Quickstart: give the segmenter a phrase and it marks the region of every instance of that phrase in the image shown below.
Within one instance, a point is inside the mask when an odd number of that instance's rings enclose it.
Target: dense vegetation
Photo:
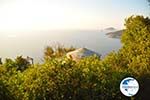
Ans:
[[[5,63],[0,65],[0,100],[113,100],[122,100],[131,99],[122,95],[119,88],[120,82],[122,79],[128,76],[133,76],[139,81],[140,85],[140,90],[138,94],[132,98],[138,100],[147,100],[149,96],[150,90],[150,85],[149,87],[150,81],[150,19],[142,16],[132,16],[126,20],[125,24],[126,28],[121,39],[123,45],[121,49],[117,52],[112,52],[103,59],[98,58],[100,57],[93,56],[85,58],[77,62],[67,58],[64,55],[68,52],[75,49],[73,48],[69,49],[58,47],[54,49],[51,47],[47,47],[44,52],[45,56],[44,57],[44,64],[37,64],[31,65],[26,59],[21,56],[18,57],[14,60],[10,59],[6,59]]]

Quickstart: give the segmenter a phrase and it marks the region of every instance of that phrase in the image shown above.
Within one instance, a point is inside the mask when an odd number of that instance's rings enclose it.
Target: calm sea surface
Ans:
[[[119,39],[107,38],[109,37],[104,34],[107,32],[101,31],[39,31],[37,32],[17,32],[9,33],[1,32],[0,35],[0,57],[4,58],[2,59],[9,58],[14,58],[18,55],[23,55],[24,57],[29,56],[33,57],[34,58],[36,62],[41,60],[43,57],[43,53],[44,49],[47,45],[51,45],[54,46],[54,45],[59,43],[62,44],[67,47],[69,46],[73,46],[78,48],[83,47],[85,47],[92,50],[97,52],[103,55],[103,56],[113,50],[118,50],[121,46],[120,40]]]

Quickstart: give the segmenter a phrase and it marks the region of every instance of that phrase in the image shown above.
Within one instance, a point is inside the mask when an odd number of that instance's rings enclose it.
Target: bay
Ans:
[[[78,48],[82,48],[84,47],[92,50],[102,55],[103,56],[107,55],[110,52],[114,50],[117,51],[121,46],[120,39],[109,38],[106,34],[106,31],[94,30],[51,30],[49,31],[41,31],[23,32],[1,32],[0,35],[0,57],[4,59],[3,60],[6,58],[14,58],[17,56],[21,55],[25,57],[28,56],[34,58],[35,62],[39,62],[42,61],[43,57],[44,48],[49,45],[52,46],[54,46],[58,44],[64,45],[66,47],[72,46]]]

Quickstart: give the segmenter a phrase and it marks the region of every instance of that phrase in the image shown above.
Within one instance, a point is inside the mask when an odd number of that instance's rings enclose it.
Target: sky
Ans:
[[[124,27],[124,19],[132,15],[140,15],[149,16],[149,9],[148,2],[145,0],[0,0],[0,31],[8,32],[23,31],[43,30],[72,29],[84,29],[86,30],[101,29],[109,27],[114,27],[120,29]]]

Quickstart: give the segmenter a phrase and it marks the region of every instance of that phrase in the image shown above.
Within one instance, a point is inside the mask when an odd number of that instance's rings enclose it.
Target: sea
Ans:
[[[62,45],[65,47],[69,47],[71,46],[77,48],[87,48],[96,52],[100,54],[104,57],[105,56],[109,53],[113,51],[117,51],[122,46],[120,40],[121,39],[110,38],[106,35],[107,31],[103,30],[49,30],[47,31],[34,31],[26,32],[28,31],[20,32],[0,32],[0,58],[2,58],[3,62],[6,58],[10,58],[14,59],[18,56],[22,56],[24,57],[28,56],[34,58],[34,61],[38,63],[43,61],[44,51],[44,50],[46,47],[47,46],[52,46],[54,47],[58,45]]]

